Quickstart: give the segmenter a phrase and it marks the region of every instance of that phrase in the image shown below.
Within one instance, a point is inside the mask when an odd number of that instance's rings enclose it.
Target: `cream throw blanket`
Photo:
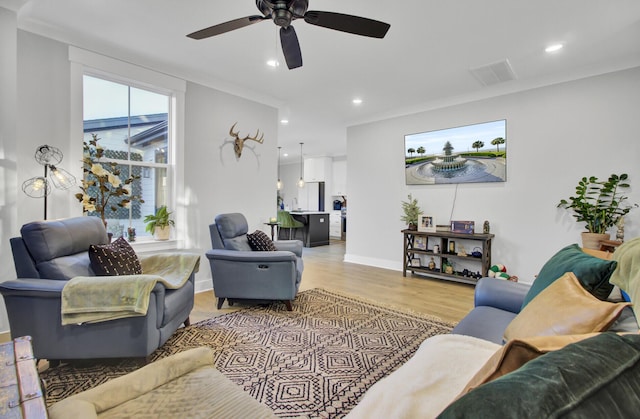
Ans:
[[[450,334],[434,336],[425,340],[413,356],[397,370],[374,384],[365,394],[362,399],[344,419],[366,419],[380,417],[399,419],[411,419],[416,418],[427,419],[436,417],[457,397],[467,384],[495,352],[500,349],[501,345],[469,336]]]
[[[68,281],[63,289],[61,297],[61,303],[62,325],[86,323],[94,323],[128,317],[147,315],[150,294],[157,282],[161,282],[168,289],[178,289],[185,284],[192,272],[197,272],[199,268],[200,255],[185,253],[163,253],[140,257],[143,273],[138,275],[75,277]]]

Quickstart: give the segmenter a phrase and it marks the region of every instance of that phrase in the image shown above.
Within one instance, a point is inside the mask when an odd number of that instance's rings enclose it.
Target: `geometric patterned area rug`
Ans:
[[[181,328],[160,348],[149,357],[153,361],[194,347],[207,346],[214,348],[216,368],[256,399],[269,407],[280,417],[339,418],[347,414],[374,383],[392,372],[409,359],[425,339],[434,335],[448,333],[453,325],[433,317],[382,306],[359,298],[321,289],[312,289],[298,294],[290,313],[282,303],[249,307]],[[133,360],[121,360],[87,365],[63,364],[40,374],[46,384],[48,405],[139,368],[140,364]]]

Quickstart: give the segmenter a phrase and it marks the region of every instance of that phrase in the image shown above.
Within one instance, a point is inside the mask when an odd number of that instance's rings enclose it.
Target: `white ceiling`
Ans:
[[[279,45],[278,28],[270,20],[198,42],[184,36],[193,31],[230,20],[259,13],[253,0],[0,0],[0,5],[17,11],[19,28],[139,64],[277,107],[281,117],[291,121],[280,129],[278,142],[294,161],[299,155],[299,142],[304,142],[304,155],[346,155],[346,127],[374,120],[640,65],[640,0],[409,0],[392,2],[373,0],[310,0],[309,10],[322,10],[357,15],[387,22],[392,26],[384,39],[367,38],[310,25],[299,19],[293,23],[300,41],[304,64],[301,69],[287,70]],[[518,79],[484,87],[469,69],[505,60],[509,61]],[[563,42],[565,47],[554,55],[543,52],[546,45]],[[275,70],[264,63],[276,54],[282,65]],[[355,107],[350,101],[355,97],[361,97],[364,103]]]

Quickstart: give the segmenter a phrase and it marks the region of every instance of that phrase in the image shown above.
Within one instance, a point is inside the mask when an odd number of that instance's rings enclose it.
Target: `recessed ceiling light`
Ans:
[[[563,48],[563,44],[553,44],[555,45],[551,45],[546,48],[545,51],[549,53],[558,51]]]
[[[289,120],[285,119],[283,119],[279,122],[283,125],[287,125],[289,122]]]
[[[352,103],[356,105],[359,105],[363,103],[362,99],[358,98],[356,98],[352,100]]]
[[[272,59],[273,60],[268,60],[266,64],[271,67],[275,68],[279,66],[280,65],[278,60]]]
[[[284,157],[288,157],[290,155],[288,153],[284,153],[283,155]]]

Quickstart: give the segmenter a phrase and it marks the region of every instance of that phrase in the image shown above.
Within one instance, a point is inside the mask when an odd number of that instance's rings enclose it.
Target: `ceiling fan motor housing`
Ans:
[[[277,0],[273,1],[265,0],[256,0],[256,5],[261,12],[266,17],[271,17],[276,25],[282,27],[288,27],[294,19],[304,16],[308,8],[308,0]]]

